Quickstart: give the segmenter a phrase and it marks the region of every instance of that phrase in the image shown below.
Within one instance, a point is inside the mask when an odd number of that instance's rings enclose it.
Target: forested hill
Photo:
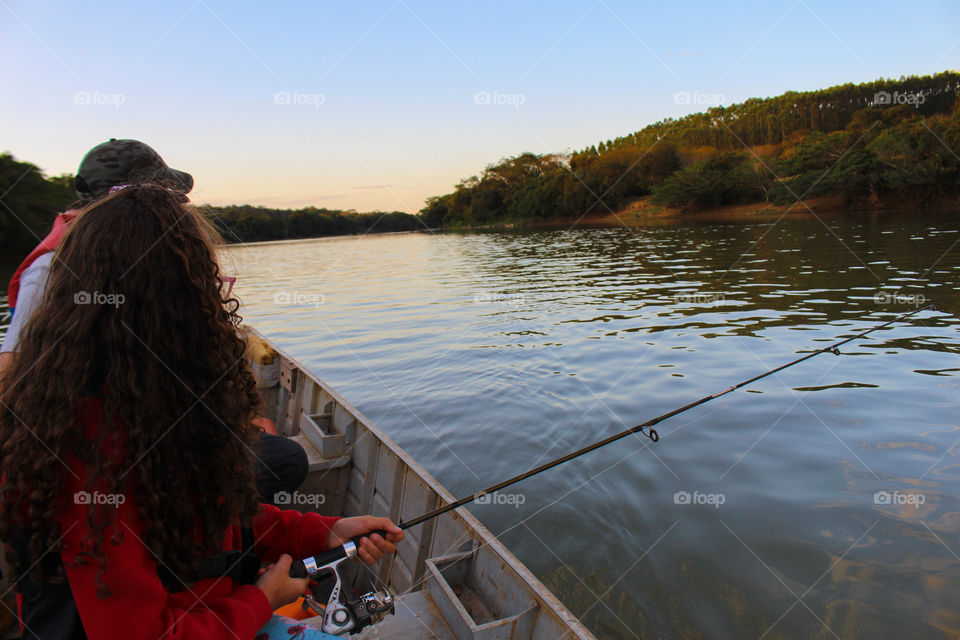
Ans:
[[[424,224],[415,216],[400,211],[359,213],[352,210],[319,209],[312,207],[295,210],[275,209],[245,205],[218,207],[203,205],[198,208],[215,223],[227,242],[243,242],[378,232],[421,230]],[[76,199],[73,176],[67,174],[48,178],[33,164],[16,160],[7,152],[0,155],[0,249],[4,253],[0,259],[0,267],[8,267],[19,262],[51,229],[54,218]]]
[[[465,226],[517,220],[544,220],[617,210],[634,199],[648,195],[653,203],[676,208],[700,208],[752,202],[790,204],[800,197],[840,196],[843,205],[878,207],[907,200],[916,207],[941,204],[960,195],[960,73],[946,73],[838,86],[816,91],[792,92],[660,121],[631,134],[608,140],[568,155],[523,153],[487,167],[481,175],[462,180],[451,194],[429,198],[420,215],[429,226]]]

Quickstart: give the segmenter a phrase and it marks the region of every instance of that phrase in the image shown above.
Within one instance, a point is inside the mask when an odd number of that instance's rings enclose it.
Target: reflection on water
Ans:
[[[224,252],[249,320],[344,394],[459,496],[754,375],[930,301],[939,307],[846,346],[841,357],[825,354],[658,425],[662,440],[626,439],[512,488],[525,502],[470,507],[601,638],[944,638],[960,636],[960,437],[960,331],[960,235],[957,214],[914,213],[739,223],[672,223],[643,228],[448,235],[411,234],[248,245]]]

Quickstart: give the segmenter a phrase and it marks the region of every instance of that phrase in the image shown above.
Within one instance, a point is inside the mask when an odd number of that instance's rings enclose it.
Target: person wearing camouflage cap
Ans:
[[[5,370],[14,357],[22,330],[42,300],[51,263],[57,248],[73,221],[84,207],[110,193],[111,189],[128,185],[146,183],[159,185],[183,195],[185,201],[195,182],[189,173],[170,168],[155,150],[145,143],[136,140],[112,138],[91,149],[81,161],[76,177],[75,188],[79,199],[55,219],[52,230],[26,258],[13,275],[8,288],[8,305],[12,320],[0,347],[0,385]],[[306,453],[298,442],[265,432],[254,448],[259,465],[257,485],[263,501],[274,505],[274,495],[280,491],[293,491],[300,485],[308,471]]]
[[[125,139],[120,140],[113,138],[106,142],[95,147],[86,154],[81,163],[76,176],[76,191],[81,200],[89,200],[101,197],[109,192],[112,187],[127,184],[147,183],[160,185],[183,194],[189,193],[193,186],[193,177],[189,174],[169,167],[155,150],[140,141]]]
[[[15,272],[8,287],[8,305],[13,319],[0,349],[2,354],[15,351],[21,328],[39,301],[52,257],[63,236],[80,210],[91,202],[109,193],[110,189],[117,186],[140,183],[157,184],[186,195],[193,188],[193,179],[190,174],[170,168],[153,148],[140,141],[113,138],[89,150],[82,160],[76,176],[76,191],[79,198],[54,220],[53,229],[27,257]]]

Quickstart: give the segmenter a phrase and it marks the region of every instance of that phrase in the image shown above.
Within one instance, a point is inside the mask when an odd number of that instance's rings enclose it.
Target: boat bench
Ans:
[[[300,435],[292,436],[288,438],[300,444],[306,452],[308,461],[308,472],[331,470],[345,466],[350,462],[350,455],[344,455],[333,458],[325,458],[319,450],[315,447],[313,443],[307,435],[301,433]]]

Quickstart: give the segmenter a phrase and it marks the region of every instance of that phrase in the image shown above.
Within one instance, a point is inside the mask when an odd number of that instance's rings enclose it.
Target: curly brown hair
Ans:
[[[139,185],[124,188],[84,209],[65,237],[52,264],[42,303],[25,329],[18,357],[5,374],[0,407],[0,466],[6,478],[0,492],[0,538],[8,547],[7,560],[18,572],[35,565],[31,578],[53,578],[43,556],[63,550],[58,518],[68,497],[62,494],[71,454],[87,464],[86,488],[107,487],[110,492],[133,494],[144,525],[144,541],[159,563],[181,576],[195,575],[203,556],[220,551],[227,526],[250,523],[258,508],[251,447],[260,433],[251,422],[260,403],[254,378],[244,357],[245,343],[240,331],[239,301],[226,299],[216,254],[217,234],[194,209],[180,202],[177,195],[157,186]],[[87,519],[92,533],[83,541],[77,562],[99,562],[98,591],[105,596],[110,587],[100,582],[106,560],[100,546],[123,535],[110,505],[92,505]],[[84,402],[93,397],[102,397],[103,409],[98,438],[90,440],[78,415]],[[29,558],[20,557],[12,541],[26,539]]]

